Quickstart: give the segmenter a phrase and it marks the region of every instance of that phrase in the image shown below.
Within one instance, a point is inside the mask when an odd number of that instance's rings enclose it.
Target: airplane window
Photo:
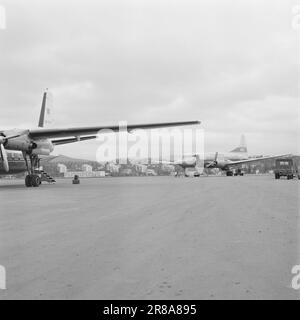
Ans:
[[[283,166],[288,166],[289,164],[289,162],[285,161],[280,161],[280,165]]]

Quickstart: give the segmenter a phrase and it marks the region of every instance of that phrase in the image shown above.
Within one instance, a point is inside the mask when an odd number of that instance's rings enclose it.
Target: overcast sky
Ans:
[[[239,142],[242,132],[247,136],[249,154],[300,153],[299,140],[299,30],[291,28],[292,8],[297,2],[285,0],[258,1],[254,0],[242,1],[136,0],[104,1],[0,0],[0,4],[6,7],[7,29],[0,31],[0,128],[23,127],[33,127],[37,124],[43,89],[48,87],[54,95],[54,119],[57,127],[117,124],[121,120],[136,123],[187,120],[201,120],[206,133],[206,150],[211,151],[232,150]],[[89,142],[56,148],[56,153],[85,158],[94,158],[97,142]]]

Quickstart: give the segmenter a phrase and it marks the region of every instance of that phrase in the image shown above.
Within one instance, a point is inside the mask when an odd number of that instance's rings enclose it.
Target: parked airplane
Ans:
[[[280,155],[264,157],[253,158],[249,158],[248,154],[247,147],[244,135],[242,135],[241,138],[240,145],[236,148],[229,152],[225,152],[221,153],[220,152],[212,153],[208,153],[204,154],[204,159],[201,159],[199,154],[183,157],[183,159],[172,162],[168,162],[169,164],[173,164],[177,165],[183,169],[186,174],[186,169],[193,168],[199,171],[201,167],[202,169],[209,168],[211,169],[216,168],[222,169],[220,170],[225,171],[227,176],[232,176],[233,174],[232,168],[246,163],[264,160],[278,158],[287,155]]]
[[[119,131],[119,126],[105,126],[74,128],[50,129],[44,128],[45,116],[46,111],[47,91],[43,96],[42,106],[39,119],[38,129],[30,130],[31,129],[23,130],[19,129],[7,130],[0,130],[0,153],[1,157],[0,166],[0,175],[14,174],[27,171],[25,182],[26,187],[38,187],[41,183],[44,173],[39,170],[40,166],[40,156],[48,156],[53,151],[55,146],[65,144],[88,140],[96,138],[99,131],[103,129],[109,129],[116,132]],[[128,125],[127,129],[129,132],[136,129],[151,129],[165,127],[181,126],[199,124],[199,121],[187,121],[183,122],[173,122],[135,125]],[[20,151],[18,152],[10,153],[6,150]]]

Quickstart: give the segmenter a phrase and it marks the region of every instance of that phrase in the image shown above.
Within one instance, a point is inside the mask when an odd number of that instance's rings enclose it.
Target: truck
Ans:
[[[279,179],[283,176],[287,177],[288,181],[290,179],[292,179],[295,177],[299,179],[300,179],[300,174],[299,169],[294,160],[292,159],[294,158],[280,158],[275,160],[275,168],[274,172],[275,176],[275,179]]]

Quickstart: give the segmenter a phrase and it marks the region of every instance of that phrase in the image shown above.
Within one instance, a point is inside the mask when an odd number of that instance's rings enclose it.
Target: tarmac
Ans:
[[[300,180],[275,180],[273,176],[245,176],[241,177],[202,177],[198,178],[144,177],[81,179],[81,185],[72,185],[70,180],[60,180],[54,185],[44,185],[39,188],[25,188],[23,180],[0,181],[0,264],[6,268],[6,290],[0,290],[0,299],[298,299],[300,292],[292,289],[292,267],[300,264],[299,236]]]

